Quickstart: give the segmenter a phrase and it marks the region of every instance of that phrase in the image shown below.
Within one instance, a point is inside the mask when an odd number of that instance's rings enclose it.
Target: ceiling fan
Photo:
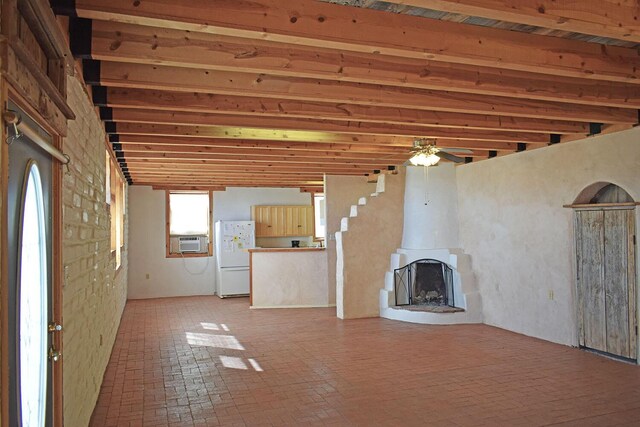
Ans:
[[[472,150],[457,148],[441,148],[436,146],[436,140],[427,138],[416,138],[410,151],[412,156],[404,165],[423,166],[436,166],[440,159],[445,159],[457,163],[463,163],[465,159],[450,153],[465,154],[472,154]]]

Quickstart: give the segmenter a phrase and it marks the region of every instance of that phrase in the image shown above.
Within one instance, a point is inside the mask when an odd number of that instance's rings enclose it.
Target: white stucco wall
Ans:
[[[145,186],[131,186],[129,194],[129,277],[128,298],[133,299],[197,295],[212,295],[215,291],[215,257],[193,258],[166,258],[165,239],[165,192],[156,190]]]
[[[599,181],[611,182],[625,189],[636,201],[640,199],[640,128],[586,139],[456,167],[460,224],[459,228],[461,247],[470,255],[482,297],[485,323],[528,335],[568,345],[577,345],[573,211],[562,206],[571,203],[586,186]]]
[[[327,287],[327,271],[326,250],[307,250],[301,249],[296,251],[278,252],[266,252],[258,251],[252,253],[252,308],[266,308],[325,307],[329,306]]]
[[[426,172],[424,167],[408,166],[406,173],[406,180],[404,210],[404,223],[402,247],[408,249],[430,249],[453,248],[459,247],[458,228],[458,210],[456,176],[456,171],[453,164],[443,162],[436,167],[430,167]]]

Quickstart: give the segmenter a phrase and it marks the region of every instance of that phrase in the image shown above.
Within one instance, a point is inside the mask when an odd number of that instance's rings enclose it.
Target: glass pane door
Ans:
[[[19,292],[19,356],[20,373],[19,390],[21,421],[22,426],[45,426],[47,371],[47,322],[48,317],[47,290],[48,286],[47,269],[47,249],[44,201],[40,173],[36,162],[31,162],[28,168],[22,212],[22,220],[18,292]]]

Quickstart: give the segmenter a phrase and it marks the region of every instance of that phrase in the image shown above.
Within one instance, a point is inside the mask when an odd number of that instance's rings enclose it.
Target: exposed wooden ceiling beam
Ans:
[[[400,125],[515,131],[566,134],[571,133],[587,134],[589,130],[589,123],[558,120],[549,120],[530,118],[458,113],[347,104],[281,100],[235,96],[229,96],[183,92],[136,89],[105,88],[103,100],[97,99],[97,103],[114,108],[114,112],[134,116],[130,109],[163,110],[162,114],[155,112],[155,114],[166,116],[167,112],[211,113],[265,117],[278,117],[354,121]]]
[[[226,172],[254,173],[271,174],[279,174],[286,175],[291,173],[296,174],[302,171],[322,173],[352,175],[363,175],[371,172],[377,167],[365,166],[336,164],[319,162],[315,164],[305,164],[303,168],[300,164],[281,164],[265,165],[264,163],[254,164],[247,162],[236,165],[218,161],[198,159],[194,160],[184,159],[175,160],[153,159],[137,159],[127,159],[127,169],[131,171],[138,170],[168,170],[177,172],[182,171],[191,171],[196,170]],[[385,165],[382,169],[386,169],[388,165]]]
[[[409,156],[394,156],[390,158],[383,156],[379,158],[361,159],[355,159],[332,157],[325,158],[317,156],[289,156],[285,157],[254,155],[246,155],[239,158],[235,156],[220,154],[190,153],[156,152],[147,152],[143,153],[135,152],[126,152],[124,156],[126,160],[137,158],[138,159],[168,159],[215,160],[221,162],[230,162],[234,164],[238,164],[248,162],[262,163],[266,165],[284,163],[301,165],[306,164],[330,163],[335,164],[369,166],[373,168],[380,168],[386,165],[395,165],[403,163]]]
[[[423,128],[411,129],[403,127],[379,125],[355,122],[338,122],[314,120],[273,119],[263,120],[251,119],[240,117],[238,121],[232,121],[229,116],[221,116],[225,120],[220,120],[219,124],[215,124],[217,120],[212,117],[210,122],[206,126],[192,125],[175,125],[146,123],[116,122],[111,128],[109,132],[123,134],[137,134],[177,136],[193,136],[208,137],[220,135],[226,138],[235,137],[246,138],[241,132],[270,132],[284,135],[282,139],[286,139],[289,132],[302,133],[297,129],[301,129],[309,135],[303,140],[314,142],[317,133],[329,133],[351,135],[384,135],[397,136],[445,138],[509,142],[544,143],[549,141],[549,134],[456,129],[442,128]]]
[[[624,2],[616,0],[560,2],[553,0],[385,0],[390,3],[413,6],[460,14],[529,25],[564,31],[574,32],[630,41],[640,43],[640,7],[636,1]]]
[[[123,146],[123,150],[126,156],[132,153],[155,153],[159,152],[168,154],[173,153],[193,153],[208,154],[224,156],[243,156],[287,157],[293,160],[300,156],[317,156],[317,159],[354,159],[352,160],[370,159],[393,159],[404,158],[405,161],[410,155],[409,150],[396,150],[390,153],[377,152],[331,151],[275,149],[253,148],[234,148],[203,146],[173,145],[158,145],[146,144],[144,145],[127,145]],[[390,164],[395,164],[395,161],[390,160]]]
[[[596,80],[580,79],[464,65],[457,65],[405,58],[287,45],[260,40],[251,40],[115,22],[95,21],[91,24],[93,35],[80,32],[74,36],[78,39],[90,38],[90,44],[85,39],[84,49],[76,52],[79,56],[109,61],[165,65],[223,71],[242,70],[259,74],[375,84],[488,95],[631,108],[640,108],[640,87],[621,83],[602,84]]]
[[[303,169],[291,170],[282,170],[274,168],[254,168],[235,169],[229,168],[225,169],[219,168],[200,168],[194,165],[179,165],[182,167],[172,168],[167,168],[160,164],[149,166],[142,164],[138,164],[130,168],[129,173],[140,173],[179,174],[188,174],[217,175],[232,176],[252,174],[258,174],[262,176],[317,176],[326,173],[317,167],[312,170]],[[355,170],[344,170],[345,174],[362,175],[370,170],[363,171]],[[344,171],[336,167],[335,171]]]
[[[323,176],[323,172],[303,172],[279,175],[267,175],[260,173],[248,171],[237,172],[223,171],[219,172],[213,171],[200,171],[196,170],[186,171],[178,171],[156,170],[157,171],[138,169],[136,169],[130,172],[132,176],[175,176],[179,177],[183,176],[204,177],[204,178],[211,177],[245,178],[248,177],[263,177],[267,179],[299,180],[302,179],[316,179]]]
[[[500,68],[574,77],[640,83],[640,59],[634,49],[610,47],[580,41],[526,34],[397,14],[325,3],[309,0],[257,0],[250,2],[231,2],[224,0],[193,1],[178,4],[172,0],[149,0],[132,2],[128,0],[75,0],[75,10],[67,11],[82,17],[131,23],[248,38],[261,39],[315,47],[341,49],[349,51],[381,54]],[[54,11],[63,12],[68,3],[62,0],[53,0]]]
[[[480,95],[332,81],[290,78],[234,72],[218,72],[186,68],[105,62],[94,62],[85,70],[85,78],[88,82],[108,86],[245,96],[255,96],[269,98],[336,103],[372,105],[401,108],[521,117],[605,123],[638,123],[637,110],[585,105],[567,104],[543,101],[502,97],[489,97]]]
[[[213,184],[234,182],[238,183],[249,182],[260,182],[264,183],[308,185],[318,185],[322,183],[322,174],[311,177],[284,177],[270,178],[257,175],[248,175],[244,177],[209,176],[189,175],[181,175],[167,174],[163,175],[157,174],[146,174],[132,173],[131,178],[136,181],[143,180],[172,180],[175,182],[186,182],[213,183]]]
[[[155,190],[171,190],[194,191],[223,191],[228,187],[271,187],[294,188],[305,188],[309,189],[316,186],[318,191],[322,189],[322,184],[311,185],[309,184],[291,184],[263,183],[259,181],[255,181],[243,183],[237,183],[233,182],[227,183],[191,183],[187,182],[181,183],[175,183],[170,180],[164,181],[159,181],[148,180],[144,181],[134,181],[133,185],[143,185],[151,187]]]
[[[409,141],[399,142],[391,141],[387,142],[373,141],[357,141],[348,143],[307,142],[283,141],[271,141],[232,139],[213,139],[188,137],[137,135],[120,135],[117,142],[125,147],[129,145],[182,145],[239,148],[254,148],[300,150],[327,151],[379,152],[386,153],[391,153],[399,151],[406,152],[412,145]],[[487,141],[480,141],[449,139],[437,139],[437,146],[445,148],[463,148],[477,150],[510,150],[514,151],[518,148],[516,143]]]

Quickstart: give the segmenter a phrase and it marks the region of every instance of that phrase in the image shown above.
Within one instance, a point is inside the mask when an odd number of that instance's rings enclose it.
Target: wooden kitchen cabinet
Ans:
[[[284,205],[282,206],[252,206],[252,219],[256,224],[256,237],[277,237],[300,236],[312,236],[314,232],[314,226],[313,207],[310,205],[296,206]]]

